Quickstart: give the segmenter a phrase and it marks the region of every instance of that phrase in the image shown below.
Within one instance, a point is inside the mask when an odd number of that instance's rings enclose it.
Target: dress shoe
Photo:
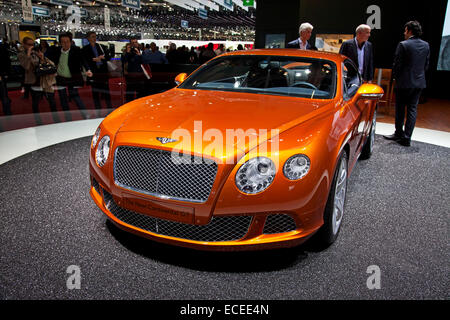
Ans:
[[[383,135],[384,138],[388,140],[392,140],[397,141],[403,139],[403,138],[395,134],[391,134],[393,135]]]
[[[403,146],[409,147],[411,144],[410,140],[406,138],[402,138],[398,140],[395,141],[398,143]]]

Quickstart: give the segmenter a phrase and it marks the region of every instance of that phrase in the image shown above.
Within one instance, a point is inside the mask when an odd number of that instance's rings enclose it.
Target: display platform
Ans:
[[[0,299],[268,299],[448,299],[448,220],[450,185],[450,149],[414,141],[409,149],[377,136],[372,159],[358,162],[349,180],[346,211],[340,235],[336,242],[326,250],[319,252],[308,244],[292,249],[235,253],[203,252],[163,245],[125,233],[106,221],[104,214],[95,206],[88,193],[89,187],[88,157],[91,138],[87,137],[58,144],[34,151],[0,165],[1,198],[0,215],[2,221],[0,225]],[[80,289],[67,289],[72,275],[68,267],[73,265],[80,268]],[[373,266],[380,268],[380,289],[369,289],[367,285]]]

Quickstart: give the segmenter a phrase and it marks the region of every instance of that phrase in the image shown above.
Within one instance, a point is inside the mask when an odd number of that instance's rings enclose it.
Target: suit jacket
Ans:
[[[363,71],[361,75],[365,81],[369,81],[373,80],[374,72],[373,53],[372,44],[367,40],[364,49],[364,62]],[[339,53],[344,55],[351,59],[359,69],[358,57],[357,46],[354,38],[346,41],[342,43]]]
[[[105,59],[100,61],[102,62],[100,66],[99,65],[98,67],[96,62],[92,60],[95,56],[90,44],[87,45],[83,47],[82,52],[84,59],[87,63],[88,64],[91,71],[95,74],[97,73],[102,74],[108,74],[107,61],[111,60],[111,56],[109,51],[107,47],[103,45],[97,43],[95,44],[97,51],[98,55],[100,55],[104,54],[105,58]]]
[[[299,39],[295,39],[287,44],[287,48],[300,48],[300,41]],[[312,45],[307,41],[306,49],[309,50],[317,50],[317,48],[313,45]]]
[[[65,84],[59,83],[60,85],[83,86],[84,82],[82,75],[82,67],[86,70],[90,70],[89,66],[83,57],[81,50],[79,47],[72,46],[69,51],[68,64],[70,72],[72,77],[67,80]],[[50,60],[54,62],[57,67],[58,65],[61,54],[61,47],[55,47],[51,51],[48,56]]]
[[[396,79],[396,88],[425,88],[426,86],[425,72],[428,68],[429,64],[430,50],[428,43],[416,37],[412,37],[407,40],[400,42],[397,47],[394,58],[393,69],[394,78]]]

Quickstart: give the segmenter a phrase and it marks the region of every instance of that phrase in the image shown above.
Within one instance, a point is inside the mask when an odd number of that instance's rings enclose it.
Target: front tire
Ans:
[[[344,213],[345,202],[346,198],[348,169],[348,159],[347,152],[344,150],[341,154],[336,168],[326,206],[324,213],[324,223],[313,238],[313,241],[320,249],[324,249],[332,244],[336,240],[339,233]]]

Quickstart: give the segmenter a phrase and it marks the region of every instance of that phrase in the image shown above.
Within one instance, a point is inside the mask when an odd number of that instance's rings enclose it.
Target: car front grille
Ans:
[[[264,234],[269,234],[282,233],[292,231],[296,229],[296,224],[293,218],[290,216],[286,214],[272,214],[267,216],[263,231]]]
[[[186,154],[181,157],[177,156],[173,157],[170,151],[137,147],[125,146],[121,146],[116,149],[114,164],[114,178],[117,185],[135,191],[160,197],[193,202],[205,202],[208,198],[217,173],[217,163],[211,160]]]
[[[209,224],[205,225],[197,225],[181,223],[153,217],[125,209],[116,204],[111,194],[103,189],[104,200],[106,208],[118,219],[125,223],[149,232],[172,237],[197,241],[215,242],[224,241],[231,241],[238,240],[244,237],[248,231],[252,218],[251,216],[241,216],[213,217]]]

